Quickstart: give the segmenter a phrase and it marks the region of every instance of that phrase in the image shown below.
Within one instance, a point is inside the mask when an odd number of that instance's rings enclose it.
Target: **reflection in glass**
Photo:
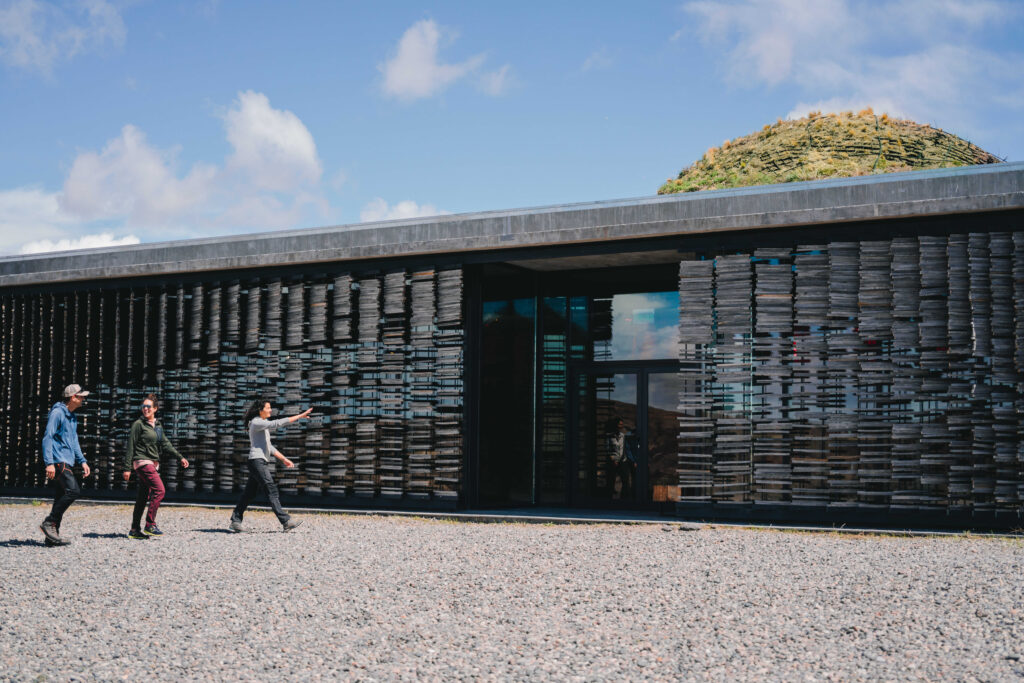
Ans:
[[[679,373],[652,373],[648,375],[647,447],[648,475],[652,502],[678,501],[680,493],[677,468],[678,406],[680,383]]]
[[[566,502],[566,472],[565,446],[567,430],[565,422],[566,414],[565,401],[568,381],[567,370],[567,348],[568,340],[567,297],[544,297],[541,304],[542,326],[541,353],[540,428],[539,488],[537,498],[541,504],[556,504]]]
[[[578,485],[587,500],[635,501],[638,466],[641,456],[637,433],[638,421],[637,376],[632,373],[580,373],[578,388],[579,395],[579,456]]]
[[[622,360],[669,359],[677,357],[678,291],[642,293],[616,294],[609,299],[594,298],[591,313],[593,335],[594,360]]]
[[[480,500],[485,504],[531,503],[533,499],[533,438],[534,298],[516,299],[484,302],[481,365],[480,438]]]

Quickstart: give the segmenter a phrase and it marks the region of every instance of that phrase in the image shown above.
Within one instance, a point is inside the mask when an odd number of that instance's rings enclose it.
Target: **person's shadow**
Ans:
[[[12,548],[17,547],[22,547],[45,546],[44,542],[40,540],[14,539],[0,542],[0,547]]]
[[[127,534],[121,533],[102,533],[91,532],[89,533],[82,534],[82,538],[125,538]]]

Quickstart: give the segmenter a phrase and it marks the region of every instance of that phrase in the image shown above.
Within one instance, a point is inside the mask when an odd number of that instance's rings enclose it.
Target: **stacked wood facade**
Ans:
[[[972,232],[878,240],[810,242],[680,263],[680,354],[681,366],[679,479],[682,511],[700,504],[751,504],[825,510],[852,509],[900,514],[923,511],[1020,513],[1024,494],[1024,232]]]
[[[162,474],[168,489],[187,498],[215,498],[241,490],[246,470],[236,464],[249,448],[241,418],[249,402],[264,396],[282,416],[313,406],[315,417],[305,429],[292,428],[275,437],[279,449],[295,458],[297,468],[278,470],[280,489],[287,495],[347,503],[386,499],[453,506],[458,496],[462,462],[462,270],[424,268],[367,274],[331,273],[238,279],[231,276],[119,286],[115,283],[79,285],[59,291],[0,291],[0,402],[0,487],[13,492],[44,488],[39,452],[48,412],[66,384],[77,381],[92,392],[79,414],[81,447],[97,474],[84,481],[86,493],[116,492],[127,488],[119,473],[127,432],[145,395],[153,391],[161,398],[160,416],[174,445],[194,463],[189,469],[168,460]]]

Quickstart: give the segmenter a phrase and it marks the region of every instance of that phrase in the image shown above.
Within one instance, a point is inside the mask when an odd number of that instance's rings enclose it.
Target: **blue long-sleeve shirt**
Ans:
[[[48,466],[61,463],[71,466],[87,462],[80,448],[77,431],[77,417],[67,407],[64,402],[57,402],[51,409],[42,443],[44,464]]]

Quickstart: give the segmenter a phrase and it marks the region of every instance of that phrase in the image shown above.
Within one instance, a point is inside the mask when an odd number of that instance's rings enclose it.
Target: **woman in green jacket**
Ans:
[[[135,539],[146,539],[150,536],[163,535],[156,523],[156,515],[165,494],[165,488],[158,471],[162,455],[169,454],[178,458],[185,469],[190,463],[176,451],[167,438],[156,416],[159,404],[156,394],[148,394],[143,400],[141,407],[142,417],[134,422],[130,431],[123,463],[123,477],[127,482],[133,470],[137,475],[137,495],[129,537]],[[140,528],[142,514],[148,503],[148,510],[145,529]]]

